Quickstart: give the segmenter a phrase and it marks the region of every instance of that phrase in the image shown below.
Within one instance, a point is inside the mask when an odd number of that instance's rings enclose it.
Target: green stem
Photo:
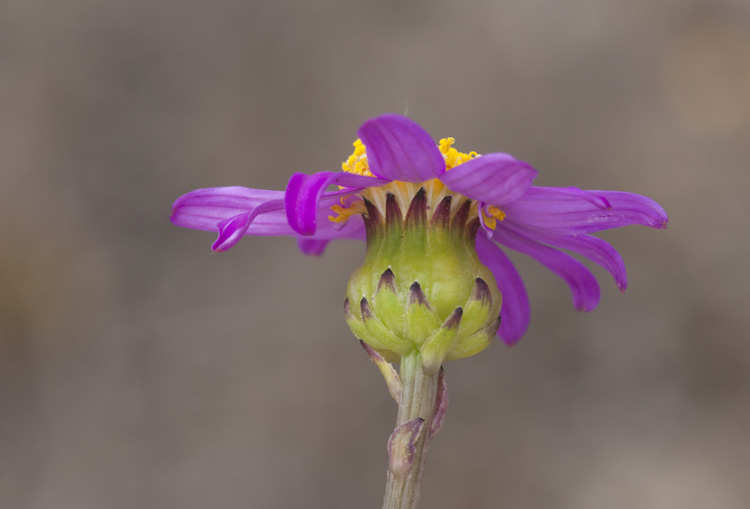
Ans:
[[[414,461],[410,470],[404,475],[395,475],[389,470],[383,509],[412,509],[416,508],[419,497],[431,427],[436,408],[439,373],[433,374],[428,374],[424,371],[420,351],[415,351],[402,357],[400,368],[400,378],[402,386],[401,399],[399,405],[396,428],[414,419],[421,417],[424,421],[424,426],[415,444]]]

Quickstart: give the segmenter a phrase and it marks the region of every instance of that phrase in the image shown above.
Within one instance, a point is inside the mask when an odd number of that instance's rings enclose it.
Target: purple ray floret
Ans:
[[[599,286],[595,277],[583,263],[560,249],[571,252],[600,265],[612,275],[618,288],[624,291],[627,286],[625,266],[618,252],[610,244],[590,234],[603,230],[632,225],[666,229],[668,218],[662,207],[650,198],[632,193],[532,186],[537,173],[530,165],[504,153],[486,154],[469,160],[447,171],[443,155],[430,135],[411,119],[389,114],[368,120],[357,132],[365,146],[371,176],[340,172],[320,172],[312,175],[294,173],[285,192],[234,187],[199,189],[180,197],[173,205],[171,219],[177,226],[217,232],[219,236],[212,246],[213,251],[227,251],[244,235],[285,235],[297,238],[299,247],[305,254],[320,255],[331,240],[342,239],[365,240],[365,228],[361,215],[356,214],[341,222],[330,221],[331,207],[342,204],[342,200],[358,199],[358,194],[368,188],[383,186],[395,181],[418,183],[438,179],[451,191],[479,203],[480,211],[490,206],[501,208],[505,216],[491,228],[484,223],[476,237],[476,250],[481,262],[492,271],[503,297],[499,335],[508,345],[517,342],[528,328],[530,313],[529,302],[522,279],[503,249],[512,249],[534,258],[568,283],[576,310],[591,311],[599,301]]]

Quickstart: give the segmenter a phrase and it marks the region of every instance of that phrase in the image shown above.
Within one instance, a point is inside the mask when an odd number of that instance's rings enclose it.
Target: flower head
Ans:
[[[487,303],[487,320],[477,325],[477,334],[498,333],[507,344],[516,343],[528,328],[530,312],[528,299],[522,279],[502,248],[508,248],[531,256],[563,279],[569,286],[576,309],[590,312],[599,302],[599,287],[595,276],[579,260],[561,250],[570,251],[603,266],[623,292],[628,284],[624,264],[618,252],[608,243],[590,234],[598,231],[635,224],[665,229],[668,217],[662,207],[648,197],[622,192],[532,186],[537,173],[530,165],[504,153],[479,154],[458,152],[451,137],[435,143],[429,134],[409,118],[388,114],[367,121],[360,127],[353,154],[342,164],[343,172],[293,173],[285,192],[233,187],[198,189],[179,198],[173,206],[171,220],[178,226],[218,232],[213,251],[228,251],[243,235],[288,235],[297,238],[300,249],[307,254],[321,255],[330,240],[347,239],[368,240],[368,255],[356,281],[350,281],[349,302],[357,292],[368,297],[367,302],[347,303],[349,311],[356,320],[352,329],[366,323],[372,307],[371,297],[392,287],[394,272],[402,289],[394,297],[402,306],[426,296],[437,314],[420,320],[439,320],[429,334],[450,335],[450,328],[467,306]],[[430,248],[420,243],[421,236],[402,233],[410,229],[426,233]],[[429,272],[431,286],[411,284]],[[453,337],[453,350],[448,359],[464,356]],[[479,344],[463,343],[469,356]],[[494,307],[500,307],[501,322],[492,315]],[[394,238],[398,239],[400,248],[393,247]],[[383,308],[388,298],[381,298]]]

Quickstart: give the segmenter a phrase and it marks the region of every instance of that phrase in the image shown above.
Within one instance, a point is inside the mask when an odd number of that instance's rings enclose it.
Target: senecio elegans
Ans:
[[[480,353],[498,335],[508,345],[516,343],[528,328],[530,316],[529,301],[521,277],[502,248],[507,248],[528,254],[568,283],[576,310],[594,310],[600,298],[598,281],[585,265],[560,249],[571,251],[606,268],[623,292],[627,284],[625,266],[619,254],[610,244],[590,234],[598,231],[636,224],[666,229],[667,214],[656,202],[644,196],[622,192],[533,186],[537,170],[505,153],[463,153],[453,148],[454,138],[445,138],[436,144],[427,132],[409,118],[389,114],[369,120],[360,127],[353,154],[342,164],[343,172],[293,173],[285,192],[233,187],[198,189],[179,198],[173,205],[171,220],[177,226],[219,232],[212,249],[220,253],[229,249],[245,235],[287,235],[295,237],[302,252],[319,256],[332,239],[366,240],[365,262],[350,277],[344,304],[345,320],[385,378],[390,392],[399,405],[396,427],[388,442],[389,464],[384,509],[416,507],[425,459],[426,445],[440,428],[448,405],[442,363]],[[401,365],[398,373],[391,362]]]

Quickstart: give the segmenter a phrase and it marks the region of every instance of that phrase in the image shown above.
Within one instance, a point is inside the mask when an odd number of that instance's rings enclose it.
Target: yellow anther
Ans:
[[[462,153],[451,146],[455,141],[454,137],[447,138],[441,139],[439,143],[439,148],[445,160],[446,166],[446,170],[449,170],[479,155],[473,151],[469,153]]]
[[[347,221],[351,216],[365,212],[365,208],[362,201],[355,201],[348,206],[344,202],[350,197],[342,197],[341,201],[342,205],[335,205],[331,206],[331,210],[336,214],[335,216],[331,215],[327,216],[329,220],[336,223],[342,223]]]
[[[444,154],[448,153],[447,152],[451,147],[454,142],[455,144],[455,139],[451,137],[447,138],[444,138],[440,140],[439,145],[440,151]]]
[[[407,210],[416,192],[423,186],[426,190],[430,208],[434,208],[446,195],[451,194],[454,198],[453,204],[463,203],[467,198],[450,191],[438,178],[419,183],[394,181],[381,186],[367,188],[356,193],[342,198],[340,205],[334,205],[330,208],[334,214],[328,217],[334,223],[344,223],[353,215],[366,213],[366,208],[362,200],[353,199],[356,195],[365,198],[383,212],[382,208],[389,193],[395,195],[403,211]],[[354,151],[342,164],[342,170],[351,174],[374,177],[369,168],[365,145],[358,139],[353,143]],[[455,138],[442,138],[438,144],[438,148],[443,156],[447,171],[459,165],[478,156],[477,152],[463,153],[452,147]],[[491,228],[495,226],[497,219],[503,220],[502,211],[495,207],[496,213],[484,212],[485,224]],[[476,203],[471,214],[478,214],[478,208]],[[339,186],[342,190],[347,188]]]
[[[504,211],[493,205],[491,205],[487,208],[487,212],[493,217],[501,221],[505,219],[506,215]]]
[[[503,221],[506,216],[505,212],[493,205],[490,205],[482,211],[484,218],[484,224],[490,229],[495,230],[498,220]]]
[[[369,169],[367,161],[366,150],[364,145],[358,138],[353,144],[354,148],[354,152],[346,161],[342,163],[342,169],[344,172],[366,176],[373,176]]]

